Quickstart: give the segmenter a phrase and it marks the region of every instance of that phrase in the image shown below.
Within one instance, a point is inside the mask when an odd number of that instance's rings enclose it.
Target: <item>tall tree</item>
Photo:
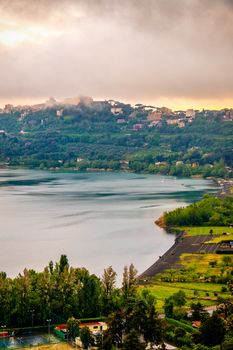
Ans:
[[[113,291],[115,287],[116,281],[116,275],[117,275],[115,271],[113,270],[112,266],[111,266],[106,269],[104,269],[104,273],[102,277],[102,282],[104,289],[105,294],[107,298],[110,296]]]
[[[215,312],[214,312],[212,316],[208,318],[204,321],[203,322],[200,328],[202,343],[209,346],[214,346],[220,344],[221,344],[222,341],[226,332],[226,330],[224,322],[222,318]]]
[[[124,350],[143,350],[146,348],[144,344],[140,341],[138,334],[136,330],[132,329],[129,333],[125,335],[122,348]]]
[[[103,296],[103,312],[105,315],[109,315],[112,310],[113,312],[114,308],[114,299],[113,294],[115,290],[116,278],[117,273],[113,270],[112,266],[111,266],[104,270],[104,273],[102,277],[102,283],[104,291]]]
[[[80,330],[80,338],[83,344],[84,349],[88,349],[92,342],[92,338],[91,333],[88,327],[85,327]]]
[[[66,255],[61,255],[59,263],[60,272],[63,272],[65,268],[65,267],[69,267],[68,259]]]
[[[75,339],[79,334],[80,333],[79,328],[80,322],[79,320],[74,318],[75,317],[72,317],[67,320],[67,332],[68,338]]]
[[[144,338],[147,344],[149,342],[152,350],[154,345],[158,345],[161,342],[162,338],[162,328],[161,321],[162,320],[158,319],[158,314],[155,309],[154,305],[152,305],[148,311],[147,317],[145,319],[143,325],[143,332]]]
[[[122,285],[122,289],[123,295],[126,301],[129,297],[131,297],[135,295],[136,287],[136,283],[137,271],[133,264],[132,263],[129,267],[129,269],[126,265],[124,268]]]

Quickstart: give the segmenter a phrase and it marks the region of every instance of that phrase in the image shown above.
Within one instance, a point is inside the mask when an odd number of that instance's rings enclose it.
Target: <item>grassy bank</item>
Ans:
[[[211,231],[213,235],[222,235],[222,233],[228,233],[233,234],[233,227],[225,226],[198,226],[194,227],[188,226],[184,226],[182,227],[178,227],[174,228],[177,229],[181,231],[185,231],[185,234],[189,236],[195,236],[206,235],[210,234],[210,230]]]

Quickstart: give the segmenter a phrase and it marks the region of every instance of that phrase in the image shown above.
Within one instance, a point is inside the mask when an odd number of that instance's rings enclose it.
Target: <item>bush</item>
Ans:
[[[211,261],[210,260],[209,265],[212,267],[216,267],[217,265],[217,261],[215,260]]]

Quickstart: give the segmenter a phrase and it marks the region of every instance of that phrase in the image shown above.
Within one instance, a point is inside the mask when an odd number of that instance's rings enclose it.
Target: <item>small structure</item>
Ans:
[[[65,340],[67,339],[67,325],[65,324],[61,324],[54,328],[54,331],[55,333],[60,339]]]
[[[219,246],[216,252],[216,253],[220,253],[233,254],[233,240],[225,240],[221,241]]]
[[[89,328],[90,332],[101,332],[107,330],[108,326],[107,328],[107,323],[105,322],[98,322],[94,321],[94,322],[81,323],[80,326],[80,328],[85,328],[85,327]]]
[[[112,107],[111,109],[111,113],[115,115],[118,115],[123,113],[123,111],[121,107]]]
[[[196,328],[200,328],[201,324],[201,321],[193,321],[192,323],[192,327]]]
[[[143,124],[139,124],[141,123],[137,124],[134,124],[133,126],[133,130],[136,131],[141,130],[143,128]]]
[[[108,328],[107,323],[105,322],[98,321],[94,321],[92,322],[80,323],[79,328],[81,329],[87,327],[93,335],[95,335],[102,332],[107,330]],[[67,325],[65,324],[61,324],[56,327],[55,327],[54,331],[55,333],[60,339],[65,340],[67,339]]]
[[[9,332],[4,330],[5,331],[1,331],[0,334],[0,338],[8,337],[9,336]]]
[[[186,110],[186,114],[185,112],[187,118],[191,118],[190,117],[192,118],[195,117],[196,112],[192,109],[190,109]]]
[[[122,118],[123,119],[117,119],[117,124],[122,124],[126,123],[126,120]]]

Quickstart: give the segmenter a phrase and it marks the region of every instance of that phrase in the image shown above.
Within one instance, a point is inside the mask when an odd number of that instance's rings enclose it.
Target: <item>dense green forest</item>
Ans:
[[[120,109],[120,113],[116,114],[112,110],[111,104],[106,100],[105,102],[94,102],[88,105],[82,104],[75,106],[52,107],[36,110],[32,108],[25,111],[16,108],[8,112],[0,112],[0,163],[12,166],[22,166],[45,169],[52,168],[69,168],[81,170],[96,169],[131,170],[137,172],[143,172],[167,174],[181,176],[200,175],[204,176],[231,177],[232,173],[233,156],[232,152],[233,144],[233,121],[224,117],[230,111],[225,110],[219,111],[204,111],[196,112],[195,118],[187,118],[184,112],[178,112],[174,113],[166,109],[162,109],[159,119],[153,123],[150,118],[153,114],[152,110],[140,105],[134,107],[118,102],[115,107]]]
[[[164,215],[164,221],[167,226],[228,226],[233,224],[233,197],[217,198],[219,197],[212,197],[208,195],[205,195],[204,199],[198,202],[192,204],[184,208],[178,208],[170,212],[166,212]]]
[[[7,277],[5,273],[1,271],[0,278],[0,317],[1,323],[8,325],[9,327],[22,326],[31,326],[32,318],[31,310],[33,310],[33,321],[34,325],[41,325],[46,324],[46,319],[53,316],[53,321],[58,322],[62,322],[66,321],[68,317],[73,316],[81,318],[96,317],[106,314],[106,304],[103,298],[107,297],[104,290],[104,286],[100,279],[95,276],[90,274],[85,268],[73,268],[69,266],[66,256],[62,255],[60,261],[57,263],[50,262],[43,272],[38,273],[33,270],[29,270],[25,269],[23,273],[12,279]]]
[[[80,319],[98,317],[106,319],[108,324],[108,330],[104,332],[97,345],[99,350],[112,350],[116,348],[126,350],[138,349],[142,350],[159,343],[164,348],[163,340],[172,341],[181,349],[208,350],[215,346],[214,350],[231,349],[233,342],[233,331],[232,327],[233,313],[233,303],[224,301],[212,316],[207,313],[200,302],[192,302],[189,316],[185,307],[188,299],[183,291],[175,293],[165,300],[164,310],[166,318],[160,319],[156,308],[156,300],[152,293],[146,288],[137,288],[137,272],[132,264],[124,269],[121,288],[116,288],[116,274],[111,266],[105,269],[102,278],[90,274],[85,268],[74,268],[70,266],[66,255],[62,255],[58,263],[50,262],[41,273],[30,269],[25,269],[23,273],[14,278],[8,278],[4,272],[0,272],[0,322],[9,330],[20,331],[14,328],[25,326],[29,327],[46,325],[48,319],[52,324],[67,323],[69,337],[75,336]],[[87,328],[80,330],[80,336],[89,346],[94,341]],[[193,320],[201,320],[201,326],[199,330],[191,326]]]
[[[48,318],[51,318],[53,323],[65,323],[70,316],[81,318],[92,318],[106,316],[122,307],[129,298],[136,296],[136,279],[137,271],[132,264],[128,267],[125,267],[122,278],[122,288],[116,288],[116,272],[110,267],[104,270],[102,278],[99,278],[84,268],[74,268],[70,266],[66,255],[61,255],[59,262],[53,263],[51,260],[41,273],[31,269],[25,269],[23,273],[14,278],[8,277],[5,272],[0,272],[0,318],[1,324],[6,324],[8,328],[36,325],[45,325]]]

